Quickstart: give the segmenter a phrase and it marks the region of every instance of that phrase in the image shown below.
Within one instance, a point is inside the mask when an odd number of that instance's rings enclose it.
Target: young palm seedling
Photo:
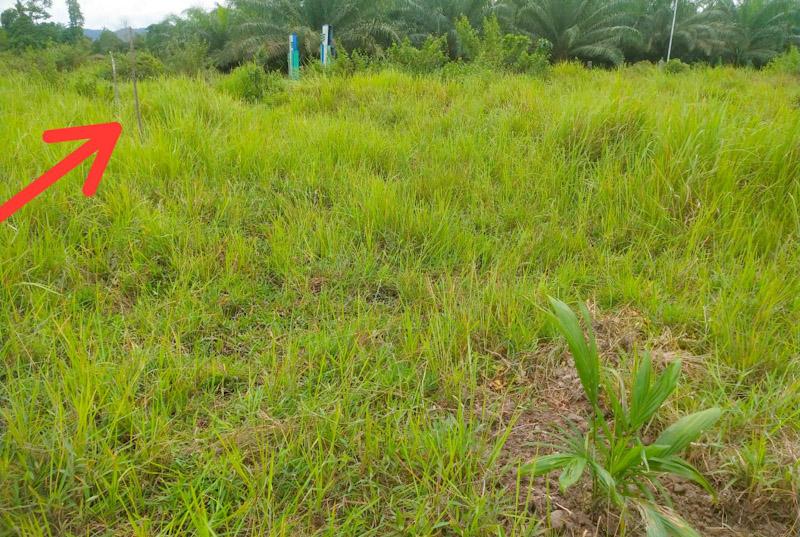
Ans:
[[[581,307],[589,337],[584,336],[578,317],[566,304],[551,297],[554,321],[570,347],[579,378],[591,407],[588,431],[571,438],[565,438],[557,453],[537,458],[522,469],[531,476],[541,476],[560,469],[559,486],[563,492],[577,483],[586,471],[591,476],[595,501],[607,502],[620,511],[620,533],[624,535],[629,513],[633,510],[638,511],[645,525],[648,537],[699,537],[698,533],[671,509],[669,495],[660,478],[666,474],[694,481],[713,495],[710,483],[680,454],[719,419],[721,410],[713,408],[685,416],[667,428],[651,444],[644,444],[643,433],[664,402],[676,388],[680,372],[680,361],[673,362],[660,374],[654,374],[650,356],[646,354],[636,360],[629,389],[616,371],[602,370],[588,311]],[[601,397],[608,411],[601,409]]]

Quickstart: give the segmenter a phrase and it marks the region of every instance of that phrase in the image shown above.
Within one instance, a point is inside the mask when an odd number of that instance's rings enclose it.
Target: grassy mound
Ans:
[[[515,481],[515,466],[529,461],[525,445],[542,440],[530,418],[535,409],[553,406],[553,418],[571,410],[553,399],[565,351],[544,311],[548,294],[573,303],[586,300],[609,328],[603,358],[625,364],[627,349],[648,347],[685,358],[687,376],[663,411],[664,424],[681,414],[713,406],[723,409],[721,420],[692,459],[731,499],[713,511],[708,527],[751,504],[782,529],[791,524],[792,491],[797,489],[800,421],[800,243],[800,129],[797,81],[784,75],[714,68],[671,75],[639,66],[609,73],[557,66],[548,81],[511,75],[411,76],[391,71],[340,78],[316,77],[272,91],[265,102],[249,104],[221,90],[216,80],[164,79],[141,83],[145,136],[138,138],[128,88],[122,90],[124,132],[96,198],[79,194],[85,164],[0,227],[0,534],[119,535],[354,535],[372,534],[460,535],[517,534],[549,523],[548,506],[530,509],[537,482]],[[1,200],[5,200],[67,154],[69,147],[41,143],[44,129],[107,121],[115,116],[111,94],[91,95],[29,76],[11,74],[0,80]]]

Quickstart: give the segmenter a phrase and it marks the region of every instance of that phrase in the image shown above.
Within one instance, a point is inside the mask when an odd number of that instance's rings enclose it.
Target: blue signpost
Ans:
[[[298,80],[300,75],[300,54],[297,34],[290,34],[290,44],[288,58],[289,77],[293,80]]]
[[[320,59],[323,66],[329,66],[332,62],[335,56],[335,50],[333,44],[333,28],[329,25],[324,25],[322,29],[322,40],[320,53],[321,53]]]

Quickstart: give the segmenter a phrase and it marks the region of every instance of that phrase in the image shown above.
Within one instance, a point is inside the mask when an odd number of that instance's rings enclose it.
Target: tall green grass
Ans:
[[[726,69],[693,70],[676,76],[639,68],[609,72],[557,66],[549,81],[498,74],[417,78],[391,71],[343,78],[314,77],[288,87],[261,105],[232,99],[214,80],[168,79],[141,83],[146,136],[137,137],[129,88],[123,88],[123,134],[96,198],[79,194],[85,164],[0,227],[0,534],[51,535],[269,535],[498,534],[524,534],[544,518],[497,485],[509,474],[498,462],[506,422],[498,405],[485,403],[487,384],[499,371],[538,368],[555,333],[543,309],[548,294],[573,303],[589,298],[608,314],[631,306],[648,319],[641,338],[655,340],[667,334],[698,363],[664,411],[664,420],[713,406],[723,409],[704,469],[719,486],[786,503],[799,478],[794,448],[800,424],[800,247],[800,129],[797,80],[784,76]],[[112,120],[115,112],[109,95],[80,96],[65,83],[8,73],[0,81],[0,197],[3,201],[66,155],[70,147],[40,142],[45,129]],[[513,398],[535,400],[542,383],[519,378]]]

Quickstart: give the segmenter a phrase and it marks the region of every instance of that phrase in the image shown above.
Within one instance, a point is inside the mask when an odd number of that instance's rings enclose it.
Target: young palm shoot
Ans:
[[[621,512],[620,522],[623,533],[631,508],[637,510],[647,529],[647,537],[693,537],[699,534],[671,509],[669,495],[660,478],[665,475],[672,475],[695,482],[714,496],[713,488],[700,472],[680,455],[684,450],[719,419],[721,412],[718,408],[711,408],[682,418],[664,430],[652,444],[646,444],[642,439],[644,431],[664,402],[676,389],[680,373],[680,361],[673,362],[660,374],[654,373],[650,356],[645,354],[637,359],[632,374],[629,393],[620,375],[612,370],[602,371],[588,310],[582,305],[581,310],[587,329],[586,337],[575,313],[564,302],[550,298],[553,319],[559,331],[567,341],[581,383],[591,407],[588,432],[564,439],[559,453],[537,458],[522,468],[524,473],[536,477],[560,470],[559,486],[563,492],[576,484],[587,471],[592,478],[594,500],[609,502]],[[608,413],[601,408],[601,393],[608,408]]]

